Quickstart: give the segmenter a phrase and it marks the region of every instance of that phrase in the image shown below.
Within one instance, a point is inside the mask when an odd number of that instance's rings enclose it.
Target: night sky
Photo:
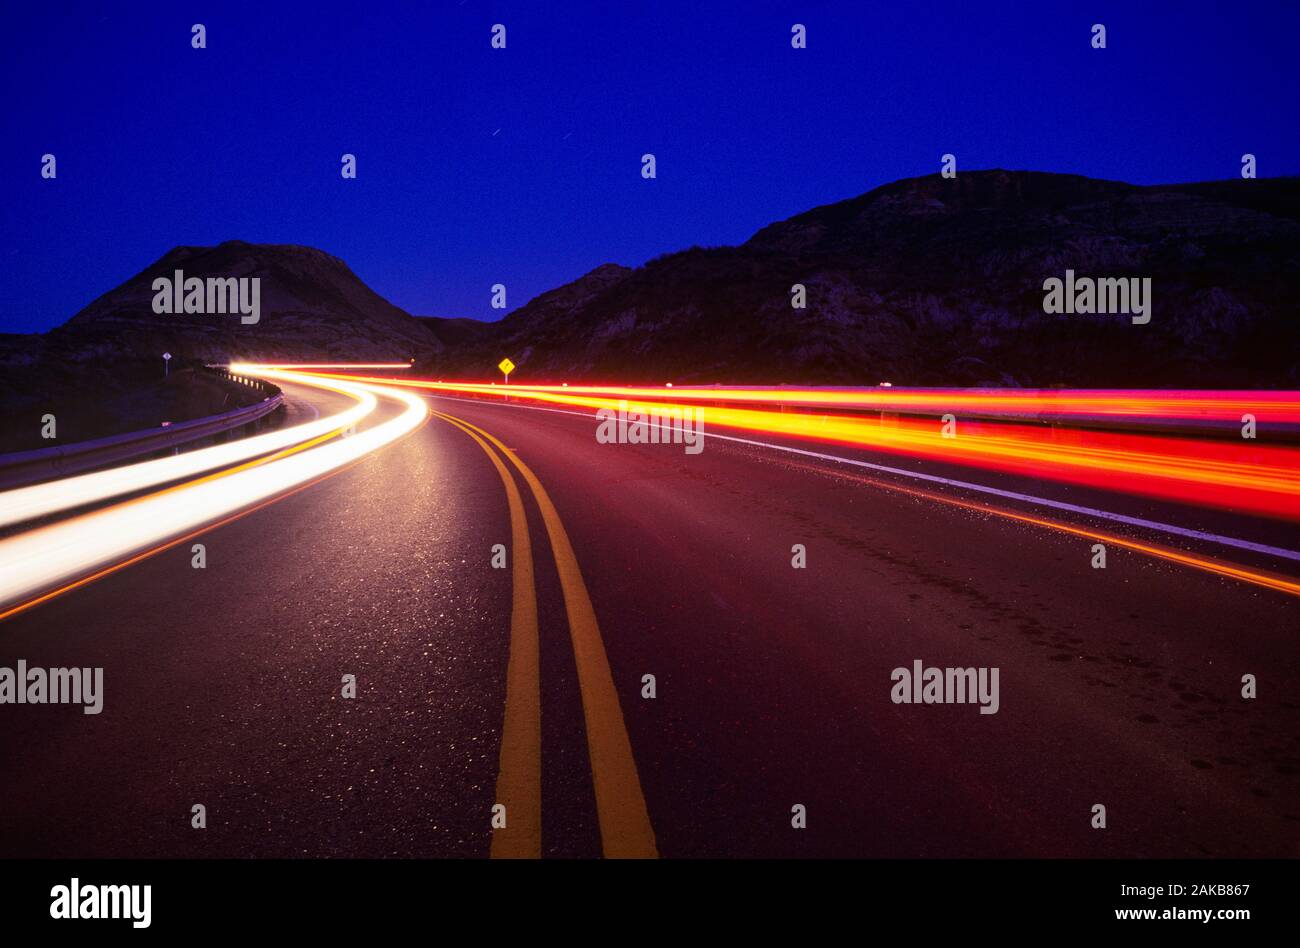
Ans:
[[[956,153],[959,171],[997,167],[1068,172],[1145,184],[1236,177],[1243,152],[1256,153],[1261,178],[1300,172],[1298,3],[1011,3],[987,12],[980,3],[457,2],[312,4],[309,13],[286,11],[277,3],[209,3],[8,4],[5,9],[0,164],[5,209],[0,226],[0,330],[47,330],[179,244],[211,245],[228,239],[313,245],[338,256],[379,293],[416,315],[492,317],[490,286],[506,283],[510,309],[607,261],[635,265],[674,249],[742,242],[766,223],[906,177],[934,173],[944,152]],[[357,155],[358,179],[340,178],[340,155]],[[40,178],[41,155],[57,155],[58,179]],[[1090,48],[1090,27],[1107,25],[1108,49]],[[793,23],[808,27],[808,49],[790,48]],[[658,179],[642,180],[640,157],[656,154]],[[193,23],[207,25],[207,49],[190,48]],[[490,49],[491,26],[507,26],[507,49]]]

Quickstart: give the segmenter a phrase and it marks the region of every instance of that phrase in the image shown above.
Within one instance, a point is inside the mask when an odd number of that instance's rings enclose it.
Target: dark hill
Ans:
[[[176,247],[137,275],[90,303],[51,335],[53,342],[102,354],[116,350],[124,355],[170,351],[179,358],[212,361],[259,358],[299,359],[388,360],[427,356],[441,347],[422,322],[376,294],[340,260],[318,249],[292,245],[258,245],[230,240],[215,247]],[[187,277],[255,277],[261,280],[260,321],[244,326],[237,316],[153,313],[153,279],[172,276],[178,268]]]
[[[425,324],[372,292],[341,260],[313,248],[228,242],[212,247],[178,247],[114,289],[94,300],[64,325],[43,335],[0,335],[0,416],[0,451],[27,444],[45,411],[56,412],[64,440],[78,440],[154,425],[157,405],[166,404],[173,420],[184,420],[185,414],[232,407],[223,400],[210,405],[184,368],[202,363],[246,359],[384,361],[429,358],[443,348]],[[154,277],[172,277],[178,268],[188,277],[256,277],[261,279],[260,321],[244,326],[237,315],[155,314],[152,310]],[[165,391],[156,390],[162,373],[162,353],[171,352],[172,382]]]
[[[633,271],[609,264],[537,298],[424,366],[437,374],[484,377],[504,354],[517,362],[516,380],[698,381],[942,385],[1210,386],[1281,387],[1300,385],[1300,330],[1296,278],[1300,270],[1300,178],[1242,180],[1144,187],[1067,175],[997,170],[903,180],[766,226],[740,247],[696,248],[660,257]],[[1144,327],[1117,316],[1048,316],[1042,311],[1043,280],[1071,268],[1080,276],[1152,278],[1153,317]],[[808,286],[808,309],[791,309],[790,288],[796,282]]]

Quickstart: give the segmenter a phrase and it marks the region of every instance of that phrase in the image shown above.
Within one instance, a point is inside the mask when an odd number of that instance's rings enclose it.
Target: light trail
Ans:
[[[497,385],[475,382],[438,382],[429,383],[450,390],[500,396],[508,394],[547,393],[693,403],[730,402],[796,407],[817,407],[936,414],[946,413],[1008,417],[1108,418],[1113,419],[1208,421],[1241,424],[1243,414],[1253,415],[1259,423],[1300,424],[1300,391],[1099,389],[1095,390],[1034,389],[852,388],[784,386],[692,386],[670,387],[528,384]]]
[[[353,426],[375,410],[378,401],[372,391],[354,383],[328,380],[313,376],[278,373],[280,379],[335,391],[357,399],[357,404],[342,412],[303,424],[176,455],[122,466],[87,474],[68,477],[0,493],[0,528],[83,506],[238,463]]]
[[[421,397],[398,390],[358,384],[372,395],[393,398],[405,407],[397,416],[349,437],[331,440],[318,446],[296,445],[276,455],[227,471],[0,540],[0,604],[15,603],[34,596],[49,598],[47,591],[249,507],[289,491],[359,459],[415,430],[428,417],[428,407]],[[241,372],[289,380],[290,373],[244,366]],[[24,607],[20,605],[4,614],[10,614]]]
[[[664,390],[655,389],[655,408],[702,410],[706,425],[856,447],[1080,485],[1289,520],[1300,520],[1300,448],[1241,440],[1211,439],[1045,427],[1041,425],[957,420],[956,436],[946,438],[939,422],[932,418],[889,418],[842,414],[818,414],[700,404],[681,397],[689,390],[672,389],[672,401],[663,400]],[[628,402],[628,395],[644,389],[614,390],[620,397],[589,395],[570,388],[483,385],[405,379],[380,381],[426,390],[514,398],[589,409],[636,410],[646,406]],[[1161,393],[1146,393],[1155,410],[1177,411]],[[1258,402],[1285,405],[1292,393],[1263,393]],[[365,381],[367,377],[330,375],[334,378]]]
[[[993,505],[965,500],[940,492],[909,487],[893,482],[867,476],[831,471],[835,476],[869,485],[873,487],[1073,535],[1110,543],[1148,556],[1300,598],[1300,582],[1279,573],[1245,567],[1219,559],[1198,555],[1120,535]],[[828,454],[775,443],[765,442],[707,432],[705,436],[842,464],[846,464],[1050,507],[1087,516],[1111,520],[1124,524],[1293,560],[1300,559],[1300,553],[1283,549],[1095,509],[908,470],[888,467],[854,458]],[[531,406],[515,406],[526,410],[570,414],[588,417],[587,413],[566,409]],[[801,463],[799,467],[819,473],[827,473],[827,469]]]
[[[265,370],[277,370],[366,369],[410,370],[411,366],[410,362],[400,363],[256,363],[234,362],[227,365],[228,370],[233,374],[253,374]]]

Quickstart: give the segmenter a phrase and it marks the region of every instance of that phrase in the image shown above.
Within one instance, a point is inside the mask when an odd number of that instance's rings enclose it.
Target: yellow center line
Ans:
[[[537,477],[509,448],[491,434],[467,422],[431,409],[432,413],[476,432],[498,449],[524,477],[537,502],[551,542],[569,622],[582,699],[594,789],[604,855],[611,858],[657,858],[657,848],[619,700],[591,600],[572,547],[557,511]]]
[[[527,520],[520,492],[508,469],[488,444],[460,421],[449,416],[438,415],[475,440],[495,466],[506,490],[511,526],[511,544],[513,595],[505,706],[495,801],[506,806],[506,826],[493,832],[491,858],[541,858],[541,746],[539,636],[532,553]]]

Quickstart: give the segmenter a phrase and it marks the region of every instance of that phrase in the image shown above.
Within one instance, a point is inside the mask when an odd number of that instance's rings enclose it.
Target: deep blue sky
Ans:
[[[48,329],[178,244],[214,244],[227,239],[314,245],[343,258],[373,289],[415,314],[491,318],[489,286],[507,283],[510,309],[607,261],[631,265],[685,246],[737,243],[768,223],[903,177],[934,173],[943,152],[956,153],[960,170],[1000,167],[1070,172],[1145,184],[1233,177],[1243,151],[1257,154],[1262,177],[1300,172],[1297,63],[1300,3],[1074,2],[979,3],[751,2],[530,2],[315,3],[297,12],[278,2],[219,2],[8,4],[0,43],[4,104],[0,119],[0,330]],[[809,27],[809,49],[792,50],[789,30],[796,21]],[[659,179],[641,180],[640,155],[656,153]],[[357,181],[338,175],[343,152],[358,155]],[[1090,25],[1108,26],[1108,49],[1090,49]],[[208,49],[190,49],[190,26],[207,25]],[[57,155],[58,179],[40,178],[40,156]],[[490,49],[490,28],[507,25],[507,50]]]

